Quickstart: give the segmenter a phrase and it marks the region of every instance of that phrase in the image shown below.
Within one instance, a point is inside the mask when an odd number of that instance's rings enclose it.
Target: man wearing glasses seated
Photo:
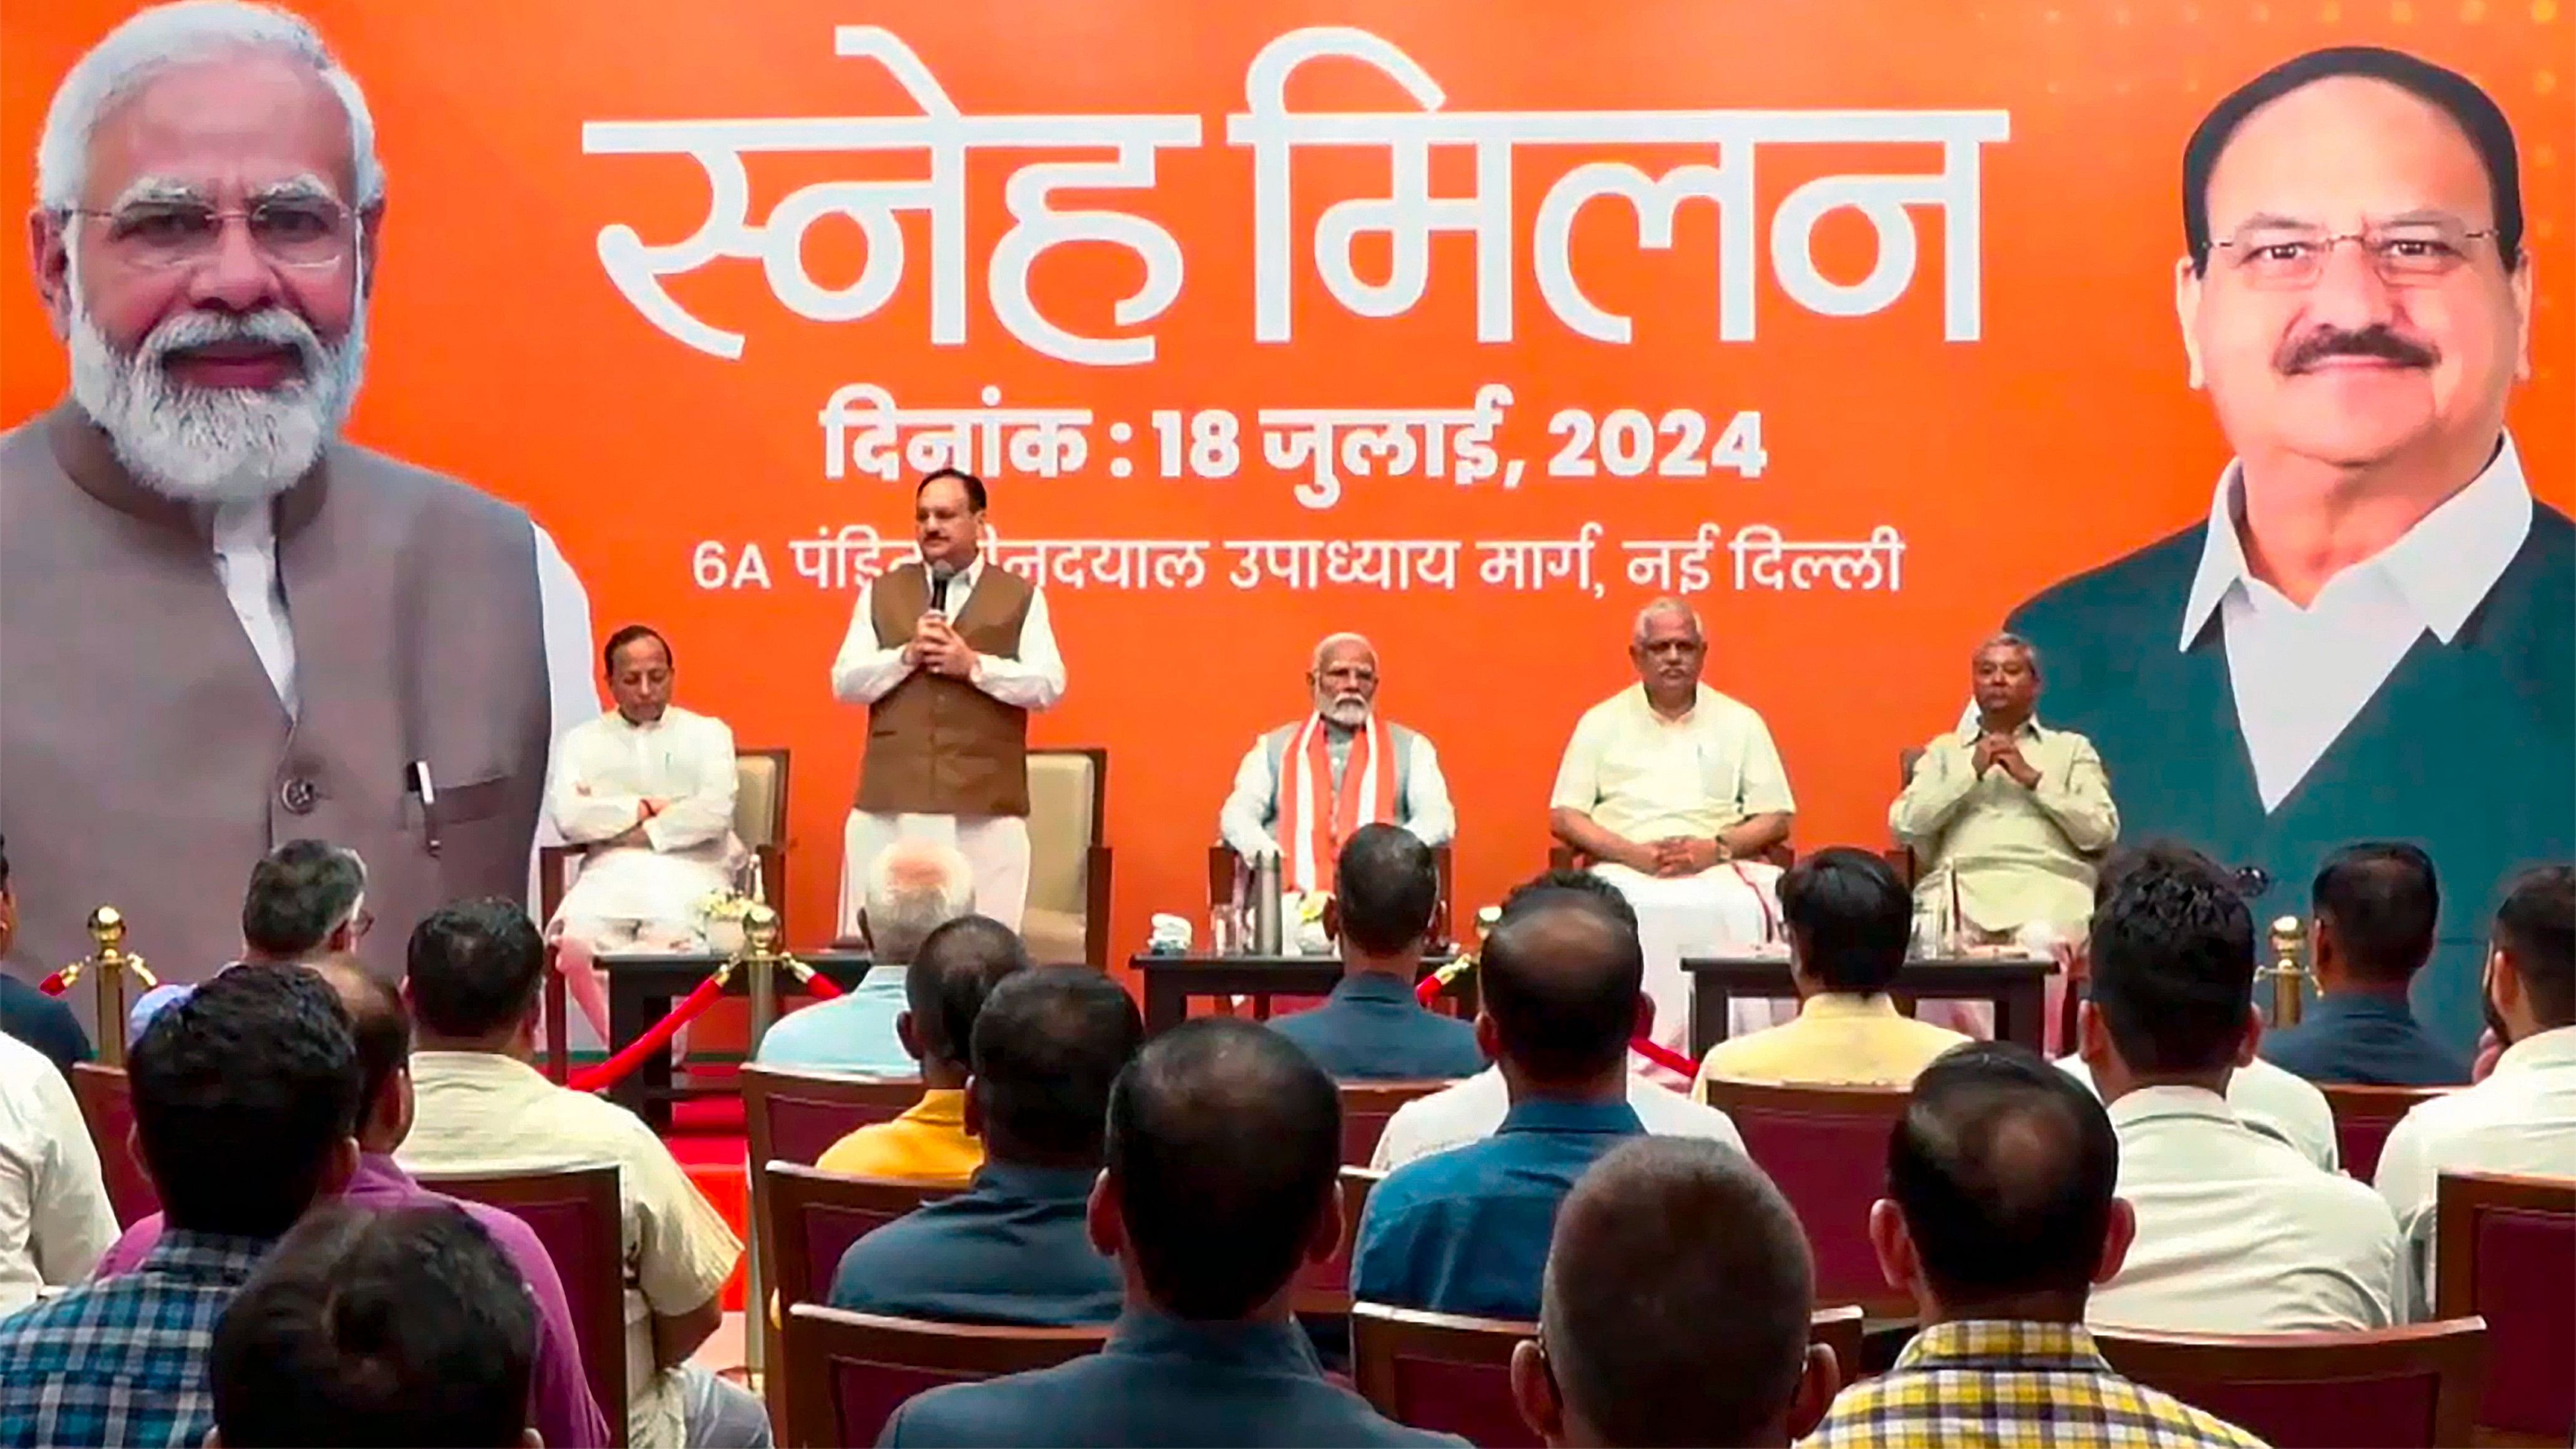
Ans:
[[[240,962],[311,964],[330,958],[353,956],[371,932],[375,919],[367,904],[367,867],[355,851],[323,841],[304,839],[287,842],[261,859],[253,869],[240,909]],[[174,982],[151,987],[128,1007],[127,1041],[137,1040],[153,1018],[188,995],[194,987]]]

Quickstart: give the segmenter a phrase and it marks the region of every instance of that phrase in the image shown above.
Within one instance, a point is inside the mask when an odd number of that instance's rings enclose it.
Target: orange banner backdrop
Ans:
[[[1654,593],[1690,589],[1714,636],[1710,680],[1769,718],[1799,797],[1798,843],[1882,842],[1899,751],[1958,717],[1970,646],[2035,590],[2203,516],[2227,446],[2186,378],[2172,310],[2180,147],[2217,95],[2298,50],[2351,40],[2393,44],[2469,73],[2499,99],[2519,133],[2541,300],[2514,428],[2537,495],[2576,504],[2568,237],[2576,46],[2556,0],[2383,0],[1555,5],[1526,0],[758,4],[343,0],[306,7],[370,92],[391,187],[357,438],[522,502],[557,538],[589,588],[596,630],[645,619],[674,640],[683,702],[729,719],[742,745],[794,748],[794,937],[825,933],[864,717],[831,699],[827,675],[860,579],[908,537],[911,488],[959,409],[1007,565],[1044,570],[1071,685],[1037,742],[1108,746],[1118,951],[1140,943],[1149,910],[1201,914],[1203,853],[1236,761],[1257,732],[1303,714],[1308,649],[1329,630],[1362,629],[1381,647],[1384,713],[1435,740],[1459,806],[1461,903],[1482,903],[1544,862],[1546,789],[1575,716],[1626,682],[1629,619]],[[42,109],[63,69],[131,6],[58,0],[10,7],[0,88],[0,189],[27,195]],[[0,415],[20,419],[59,396],[65,374],[21,266],[0,297]]]

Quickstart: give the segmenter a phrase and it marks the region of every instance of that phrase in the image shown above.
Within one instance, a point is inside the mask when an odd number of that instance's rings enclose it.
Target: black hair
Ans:
[[[1336,867],[1336,898],[1341,935],[1364,952],[1388,956],[1418,945],[1428,933],[1438,905],[1438,875],[1433,850],[1410,831],[1393,824],[1373,823],[1360,827],[1343,846]]]
[[[443,905],[421,921],[407,943],[407,975],[412,1005],[422,1028],[445,1038],[481,1038],[515,1025],[533,1009],[543,977],[545,948],[535,925],[514,901],[495,897]]]
[[[991,917],[971,914],[943,924],[926,936],[906,969],[905,987],[915,1040],[926,1060],[954,1065],[962,1071],[968,1068],[976,1019],[992,991],[1004,978],[1030,967],[1032,961],[1018,935]]]
[[[1873,994],[1885,991],[1905,962],[1912,934],[1912,900],[1888,863],[1875,853],[1848,847],[1831,847],[1797,861],[1781,876],[1778,891],[1782,916],[1793,933],[1801,968],[1836,993]]]
[[[1635,1030],[1644,962],[1636,933],[1619,922],[1587,893],[1560,889],[1528,897],[1516,914],[1506,914],[1485,939],[1478,966],[1483,1013],[1493,1019],[1500,1038],[1499,1055],[1540,1083],[1573,1083],[1590,1079],[1623,1063]]]
[[[675,657],[667,640],[658,630],[644,624],[628,624],[620,628],[609,636],[602,650],[603,672],[612,677],[616,671],[616,656],[625,646],[649,638],[662,646],[666,666],[675,666]]]
[[[1097,1167],[1101,1160],[1110,1087],[1143,1042],[1143,1023],[1132,997],[1102,973],[1087,966],[1038,966],[1002,980],[985,1000],[972,1029],[973,1080],[990,1160],[1023,1160],[1039,1166]]]
[[[0,836],[0,891],[6,891],[9,881],[9,869],[5,846],[5,836]]]
[[[1638,921],[1633,904],[1610,882],[1592,872],[1567,868],[1551,868],[1514,887],[1506,896],[1499,909],[1500,917],[1508,918],[1533,904],[1549,899],[1556,892],[1572,892],[1584,897],[1633,931],[1637,929]]]
[[[2207,1073],[2231,1064],[2245,1032],[2257,964],[2252,914],[2233,877],[2205,857],[2180,846],[2152,845],[2135,852],[2115,886],[2095,911],[2090,925],[2088,992],[2128,1070],[2143,1076]]]
[[[527,1422],[537,1338],[536,1305],[516,1267],[481,1225],[450,1204],[377,1210],[337,1202],[316,1210],[291,1230],[226,1306],[214,1325],[206,1364],[215,1428],[223,1443],[250,1449],[447,1445],[494,1449],[520,1444]]]
[[[2492,923],[2494,943],[2508,954],[2544,1028],[2576,1025],[2576,868],[2561,864],[2531,868],[2513,878]]]
[[[957,481],[965,492],[971,512],[980,513],[986,511],[988,502],[986,484],[976,475],[954,468],[941,468],[926,474],[916,488],[916,503],[930,485],[943,479]]]
[[[1179,1319],[1206,1321],[1241,1320],[1272,1298],[1294,1276],[1335,1186],[1341,1159],[1341,1102],[1334,1082],[1288,1039],[1248,1021],[1211,1017],[1186,1021],[1148,1042],[1118,1078],[1109,1097],[1105,1165],[1124,1219],[1128,1251],[1154,1303]]]
[[[295,839],[275,848],[255,864],[247,885],[240,918],[246,946],[276,959],[295,959],[320,950],[333,930],[346,922],[364,892],[367,872],[354,851],[321,840]]]
[[[2428,961],[2434,947],[2439,906],[2438,882],[2433,861],[2420,847],[2404,842],[2366,842],[2347,846],[2329,855],[2312,882],[2312,909],[2321,924],[2331,924],[2345,963],[2359,980],[2402,986]]]
[[[1956,1317],[1980,1304],[2037,1294],[2059,1295],[2080,1314],[2108,1233],[2118,1172],[2118,1143],[2103,1104],[2071,1076],[2023,1046],[1998,1042],[1971,1042],[1948,1050],[1916,1076],[1906,1110],[1889,1136],[1887,1180],[1926,1278],[1945,1309]]]
[[[398,989],[353,959],[334,957],[307,964],[334,990],[350,1022],[353,1043],[361,1071],[358,1120],[361,1125],[372,1116],[392,1079],[407,1067],[412,1041],[411,1017]]]
[[[313,1203],[338,1145],[353,1135],[362,1075],[348,1020],[335,992],[312,972],[296,964],[255,963],[224,970],[154,1017],[127,1056],[135,1125],[143,1156],[172,1229],[267,1238],[281,1234]]]
[[[2195,272],[2205,272],[2212,240],[2207,207],[2209,181],[2219,160],[2238,129],[2262,106],[2316,82],[2337,77],[2363,77],[2396,86],[2444,112],[2462,130],[2485,172],[2493,201],[2495,246],[2507,272],[2521,266],[2524,222],[2515,137],[2509,120],[2493,99],[2468,77],[2404,52],[2373,46],[2341,46],[2311,51],[2270,68],[2222,98],[2202,120],[2185,145],[2182,164],[2182,203],[2186,247]]]

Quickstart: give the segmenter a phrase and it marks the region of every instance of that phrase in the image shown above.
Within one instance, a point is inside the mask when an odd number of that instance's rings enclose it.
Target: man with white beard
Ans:
[[[1454,836],[1455,816],[1435,751],[1426,737],[1376,716],[1377,658],[1372,643],[1356,633],[1335,633],[1317,644],[1307,678],[1313,705],[1309,716],[1263,734],[1245,754],[1220,815],[1221,835],[1247,861],[1266,854],[1282,857],[1282,883],[1292,891],[1329,890],[1342,844],[1367,823],[1397,824],[1435,847]]]
[[[558,550],[522,511],[466,486],[338,440],[363,369],[367,307],[384,216],[384,182],[363,95],[308,25],[283,11],[222,0],[195,0],[134,15],[77,62],[55,91],[39,145],[30,255],[45,309],[70,352],[70,397],[0,437],[0,780],[0,813],[26,900],[18,970],[33,976],[84,952],[83,915],[99,901],[118,904],[161,975],[195,981],[233,955],[239,882],[275,842],[328,837],[368,860],[378,969],[395,969],[414,921],[451,898],[524,894],[555,729],[592,715],[586,601]]]

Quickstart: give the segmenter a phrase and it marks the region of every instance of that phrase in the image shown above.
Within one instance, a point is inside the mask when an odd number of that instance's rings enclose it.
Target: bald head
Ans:
[[[1492,1020],[1498,1054],[1530,1085],[1580,1087],[1623,1067],[1628,1043],[1636,1027],[1644,966],[1637,933],[1587,893],[1568,889],[1533,892],[1499,922],[1485,942],[1479,965],[1483,1015]]]
[[[933,841],[905,838],[886,846],[871,862],[865,895],[865,924],[873,960],[886,964],[909,965],[930,933],[971,911],[973,903],[972,869],[956,847]]]
[[[1586,1172],[1558,1211],[1544,1279],[1541,1325],[1573,1439],[1620,1446],[1785,1444],[1790,1436],[1786,1420],[1806,1359],[1814,1280],[1809,1247],[1793,1211],[1772,1182],[1741,1153],[1711,1141],[1639,1137],[1605,1156]]]
[[[368,1136],[385,1112],[394,1117],[403,1115],[399,1105],[385,1101],[398,1075],[406,1069],[412,1042],[412,1021],[398,988],[371,973],[354,956],[338,953],[307,963],[307,968],[333,989],[348,1016],[362,1077],[359,1119],[362,1147],[381,1150]]]

